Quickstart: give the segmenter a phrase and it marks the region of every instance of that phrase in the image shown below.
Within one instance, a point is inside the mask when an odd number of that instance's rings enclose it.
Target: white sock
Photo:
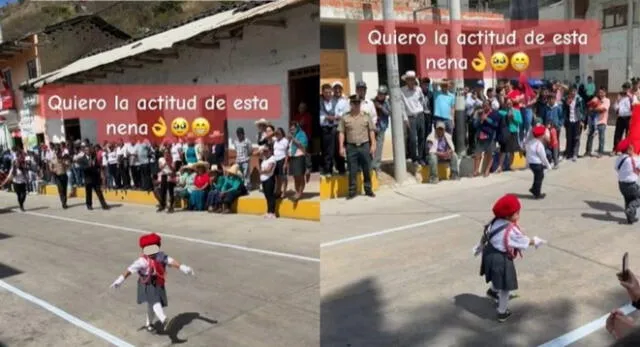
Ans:
[[[164,313],[161,303],[157,303],[153,304],[153,311],[158,319],[163,323],[165,322],[167,317],[166,316]]]
[[[154,310],[152,306],[153,305],[148,305],[148,308],[146,322],[146,326],[150,326],[152,324],[154,316]]]
[[[498,299],[499,297],[498,304],[498,313],[503,314],[507,311],[508,304],[509,300],[509,291],[503,290],[499,290],[498,293]]]

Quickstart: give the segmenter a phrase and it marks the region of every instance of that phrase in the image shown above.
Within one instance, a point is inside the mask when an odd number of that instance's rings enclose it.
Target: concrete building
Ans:
[[[96,48],[124,41],[130,38],[127,34],[107,23],[99,17],[91,15],[83,15],[49,26],[36,33],[31,33],[14,40],[0,42],[0,70],[6,86],[2,94],[5,105],[0,110],[0,145],[7,147],[20,144],[31,147],[46,140],[44,119],[38,113],[38,98],[31,94],[18,92],[18,87],[23,83],[61,67]]]
[[[273,124],[278,127],[286,127],[292,114],[296,112],[299,102],[316,105],[319,99],[319,11],[317,2],[304,0],[279,0],[275,1],[249,3],[240,8],[224,8],[202,15],[197,18],[162,32],[154,33],[141,39],[87,56],[49,74],[30,81],[24,88],[36,90],[46,84],[71,83],[96,84],[139,84],[160,85],[164,84],[233,85],[281,85],[282,116]],[[230,132],[235,133],[235,127],[244,126],[250,139],[256,136],[255,119],[247,120],[231,120],[228,125]],[[79,136],[95,141],[96,129],[91,120],[81,119]],[[50,139],[63,136],[60,130],[60,121],[49,118],[47,122],[47,134]],[[311,113],[318,113],[311,108]]]

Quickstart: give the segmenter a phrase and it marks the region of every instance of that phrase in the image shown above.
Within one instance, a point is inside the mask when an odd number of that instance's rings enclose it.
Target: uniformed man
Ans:
[[[350,96],[350,111],[341,118],[338,127],[339,137],[340,155],[346,158],[348,163],[349,183],[349,193],[346,199],[353,199],[356,195],[356,177],[361,169],[363,176],[365,195],[372,197],[376,197],[372,190],[371,177],[371,160],[376,150],[375,127],[369,115],[361,111],[361,105],[362,99],[357,95]]]

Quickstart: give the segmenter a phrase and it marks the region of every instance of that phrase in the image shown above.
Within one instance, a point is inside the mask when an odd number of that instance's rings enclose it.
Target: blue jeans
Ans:
[[[531,109],[532,108],[522,108],[523,122],[523,123],[520,130],[520,135],[521,143],[525,139],[528,132],[531,129],[533,121],[533,113]]]
[[[604,154],[604,146],[605,138],[606,124],[595,124],[590,122],[588,126],[588,130],[586,150],[586,154],[592,153],[593,141],[596,130],[598,134],[598,154]]]
[[[251,181],[250,162],[244,162],[242,163],[237,163],[239,169],[242,174],[244,181],[246,187],[251,187]]]

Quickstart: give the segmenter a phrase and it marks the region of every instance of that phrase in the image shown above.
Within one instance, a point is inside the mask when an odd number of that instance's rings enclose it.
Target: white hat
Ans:
[[[403,81],[407,79],[417,79],[416,72],[412,70],[410,70],[406,72],[401,78]]]
[[[262,118],[258,120],[255,123],[255,125],[267,125],[270,123],[264,118]]]
[[[338,86],[342,88],[344,88],[343,83],[339,81],[334,81],[332,84],[332,88],[336,88],[334,87]]]

